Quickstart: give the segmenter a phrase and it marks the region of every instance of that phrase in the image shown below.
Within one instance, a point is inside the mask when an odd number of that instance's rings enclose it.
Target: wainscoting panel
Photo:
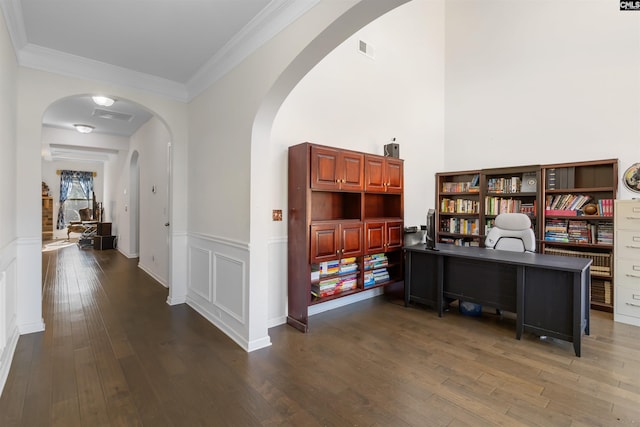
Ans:
[[[17,324],[17,312],[18,308],[17,297],[17,270],[16,255],[17,247],[15,241],[3,248],[0,248],[0,394],[5,385],[18,340],[19,334],[19,330]]]
[[[239,322],[243,324],[246,322],[244,310],[245,292],[246,285],[245,276],[245,263],[240,260],[229,257],[219,253],[214,253],[214,278],[215,300],[216,305]],[[217,292],[220,290],[225,290],[225,292]]]
[[[249,337],[249,285],[248,281],[249,273],[249,247],[247,243],[191,232],[188,236],[188,276],[187,303],[246,350],[255,349],[256,345]],[[266,337],[257,337],[257,341],[261,342]]]
[[[209,250],[196,247],[189,247],[189,290],[190,290],[208,302],[213,302],[212,295],[211,268],[211,251]]]

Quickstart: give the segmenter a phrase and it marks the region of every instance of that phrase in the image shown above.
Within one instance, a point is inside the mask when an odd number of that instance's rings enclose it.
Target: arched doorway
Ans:
[[[52,171],[62,169],[94,171],[95,199],[103,204],[105,211],[103,222],[112,222],[112,234],[117,237],[117,249],[127,257],[138,258],[140,267],[166,287],[170,286],[169,266],[171,262],[171,237],[165,224],[169,222],[170,210],[170,160],[166,142],[172,138],[165,122],[145,107],[133,102],[120,98],[110,107],[96,105],[88,93],[63,98],[50,104],[43,116],[42,141],[43,147],[42,174],[52,187],[60,187]],[[70,124],[82,123],[94,128],[90,134],[79,134]]]

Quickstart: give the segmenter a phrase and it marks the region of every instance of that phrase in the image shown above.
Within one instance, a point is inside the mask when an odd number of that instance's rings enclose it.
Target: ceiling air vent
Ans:
[[[359,40],[358,43],[358,48],[359,52],[372,59],[374,59],[374,50],[372,45],[367,43],[363,40]]]
[[[99,118],[113,120],[117,120],[131,122],[133,118],[133,115],[129,114],[111,111],[106,110],[102,109],[94,109],[93,116]]]

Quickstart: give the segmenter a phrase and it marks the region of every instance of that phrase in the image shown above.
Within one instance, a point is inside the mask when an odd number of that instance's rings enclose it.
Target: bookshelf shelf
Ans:
[[[438,242],[478,246],[483,246],[485,237],[497,215],[503,212],[523,212],[530,216],[536,237],[538,252],[559,254],[573,256],[591,256],[594,260],[592,271],[592,308],[608,311],[613,310],[613,225],[614,221],[613,202],[617,197],[618,159],[607,159],[594,161],[544,165],[534,165],[440,173],[436,173],[436,204],[438,208],[436,238]],[[450,221],[478,220],[477,234],[457,233],[451,232]],[[447,203],[463,203],[458,200],[477,201],[478,211],[468,212],[448,212]],[[563,238],[569,241],[549,240],[545,238],[550,226],[566,222]],[[546,202],[560,199],[575,210],[551,209]],[[581,209],[589,204],[597,205],[596,214],[586,214]],[[477,192],[461,191],[472,187],[472,181],[477,183]],[[608,273],[604,273],[598,268],[609,268]],[[578,196],[589,197],[584,203]],[[601,266],[602,262],[609,262],[606,267]],[[459,192],[450,189],[461,188]]]
[[[404,277],[402,249],[404,240],[403,183],[403,160],[308,143],[303,143],[289,147],[288,220],[288,310],[287,323],[303,332],[308,332],[308,307],[375,288],[385,287],[385,292],[389,292],[389,286],[402,283]]]

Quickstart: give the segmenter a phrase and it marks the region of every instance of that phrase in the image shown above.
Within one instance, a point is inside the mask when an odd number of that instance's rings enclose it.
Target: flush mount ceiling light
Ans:
[[[108,107],[113,105],[115,101],[113,98],[111,98],[103,96],[92,96],[94,103],[100,106],[103,106]]]
[[[90,125],[82,124],[74,124],[74,126],[78,132],[83,133],[85,134],[90,133],[94,130],[94,127]]]

